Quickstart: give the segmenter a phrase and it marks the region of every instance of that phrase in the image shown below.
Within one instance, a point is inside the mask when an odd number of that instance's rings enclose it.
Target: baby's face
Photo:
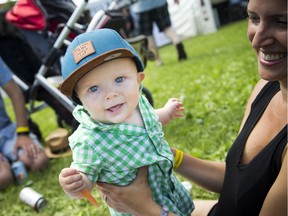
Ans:
[[[76,93],[83,105],[89,113],[92,119],[100,122],[113,124],[123,122],[131,116],[138,104],[139,96],[139,87],[141,82],[144,78],[144,73],[139,73],[133,60],[129,58],[119,58],[107,62],[93,69],[79,80],[75,88]]]

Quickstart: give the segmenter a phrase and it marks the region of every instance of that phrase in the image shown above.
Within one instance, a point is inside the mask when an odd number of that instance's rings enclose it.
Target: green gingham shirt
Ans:
[[[178,215],[190,215],[194,207],[190,194],[177,179],[173,172],[173,167],[174,157],[164,137],[161,124],[158,120],[158,117],[147,100],[141,94],[138,106],[142,116],[145,127],[136,126],[123,123],[110,125],[96,122],[91,118],[86,110],[81,106],[77,106],[73,112],[74,117],[81,123],[78,128],[69,138],[69,144],[73,152],[73,158],[72,167],[86,174],[92,182],[100,181],[124,186],[132,182],[136,176],[139,167],[149,165],[148,172],[148,179],[153,195],[154,200],[161,205],[166,205],[170,210]],[[110,213],[115,216],[118,215],[128,215],[118,213],[110,208]]]

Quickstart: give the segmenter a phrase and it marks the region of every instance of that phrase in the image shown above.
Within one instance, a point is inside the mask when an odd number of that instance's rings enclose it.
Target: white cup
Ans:
[[[24,187],[20,192],[19,196],[20,200],[27,204],[33,208],[37,211],[39,211],[43,209],[47,203],[47,202],[44,197],[44,196],[37,192],[31,188],[29,187]]]

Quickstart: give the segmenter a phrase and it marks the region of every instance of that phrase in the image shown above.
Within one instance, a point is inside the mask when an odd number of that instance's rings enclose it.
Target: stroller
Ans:
[[[57,117],[57,122],[60,127],[67,125],[71,126],[73,131],[78,125],[72,114],[75,105],[71,100],[60,92],[52,83],[48,82],[49,78],[54,77],[60,77],[61,73],[61,58],[64,54],[67,47],[75,36],[83,32],[101,28],[111,28],[117,31],[121,34],[121,30],[125,24],[125,20],[116,2],[112,1],[108,10],[101,10],[96,13],[92,19],[85,10],[88,0],[83,0],[83,2],[77,6],[70,0],[20,0],[8,11],[0,11],[0,55],[9,68],[14,72],[14,79],[19,85],[24,93],[26,101],[29,105],[28,110],[29,114],[36,112],[48,106],[53,109]],[[140,35],[133,38],[127,38],[127,41],[137,50],[145,66],[148,60],[155,60],[154,54],[148,51],[147,44],[147,40],[145,36]],[[153,98],[148,89],[144,87],[143,92],[153,107]],[[42,101],[36,105],[35,101]]]

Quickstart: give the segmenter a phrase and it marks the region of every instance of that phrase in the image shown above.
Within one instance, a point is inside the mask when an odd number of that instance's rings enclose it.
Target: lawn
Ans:
[[[246,35],[247,24],[245,20],[222,27],[214,34],[197,36],[183,41],[189,57],[187,61],[178,63],[175,47],[171,45],[164,46],[160,50],[160,54],[164,63],[163,67],[157,67],[155,62],[149,62],[145,70],[146,74],[144,85],[152,92],[156,107],[162,107],[169,97],[178,97],[183,101],[185,108],[185,117],[173,121],[164,127],[165,136],[170,146],[176,147],[194,156],[212,160],[223,161],[238,132],[248,97],[258,79],[256,60]],[[101,201],[99,194],[96,190],[92,193],[101,204],[100,208],[96,209],[84,200],[72,200],[65,195],[58,183],[58,174],[63,167],[70,166],[71,157],[50,160],[50,168],[43,172],[29,174],[29,179],[25,185],[13,185],[3,192],[0,192],[0,209],[1,215],[13,216],[18,215],[39,215],[31,208],[22,203],[19,199],[19,192],[25,186],[30,186],[46,197],[48,204],[40,215],[70,216],[71,215],[95,215],[104,216],[109,215],[107,208]],[[57,127],[55,117],[51,109],[46,109],[32,115],[33,120],[38,123],[45,137]],[[194,199],[204,199],[217,198],[217,194],[207,192],[194,185],[191,194]],[[9,113],[13,116],[11,112],[11,105],[7,99]],[[179,176],[181,180],[185,179]]]

